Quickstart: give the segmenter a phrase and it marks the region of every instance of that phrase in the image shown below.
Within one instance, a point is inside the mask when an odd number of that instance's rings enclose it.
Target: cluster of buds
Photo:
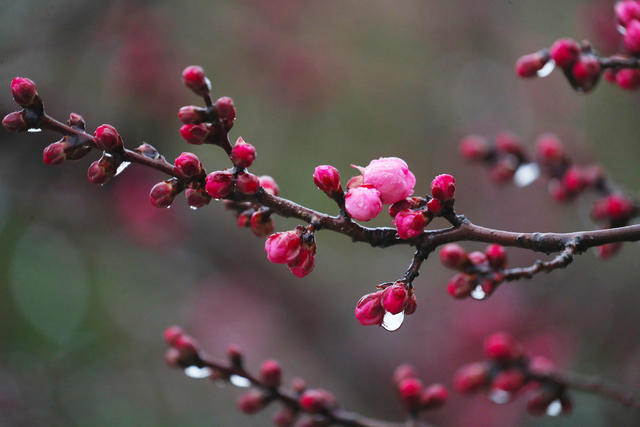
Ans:
[[[361,325],[379,325],[384,327],[389,330],[396,330],[401,326],[404,315],[409,315],[414,313],[417,307],[417,302],[413,286],[407,284],[405,280],[400,280],[393,283],[385,283],[377,286],[379,289],[375,292],[362,296],[355,306],[355,316]],[[397,316],[400,316],[399,323],[396,323]]]
[[[571,201],[587,190],[592,190],[602,196],[595,201],[591,216],[595,221],[602,222],[606,228],[611,228],[624,226],[639,213],[632,200],[621,194],[614,192],[601,166],[595,164],[582,166],[573,164],[567,155],[563,144],[557,135],[550,133],[544,133],[538,136],[535,142],[535,157],[530,159],[523,147],[521,140],[511,132],[505,131],[495,136],[495,144],[490,144],[486,138],[476,135],[464,137],[460,146],[460,154],[469,161],[484,163],[490,168],[490,176],[497,183],[509,182],[520,170],[529,169],[534,181],[540,173],[548,179],[548,192],[558,202]],[[613,255],[622,247],[622,243],[613,243],[597,247],[597,253],[602,258],[607,258]],[[525,185],[532,182],[531,178],[524,183],[520,183],[515,178],[516,184]]]
[[[537,52],[525,55],[518,59],[515,66],[517,74],[522,78],[544,77],[556,66],[560,68],[573,88],[581,92],[588,92],[596,86],[603,72],[605,79],[625,90],[633,91],[640,88],[640,71],[636,60],[640,55],[640,2],[635,0],[626,0],[615,3],[615,13],[626,52],[606,59],[599,58],[596,53],[588,42],[579,43],[570,38],[563,38],[555,41],[549,49],[543,49]]]
[[[266,237],[274,232],[275,226],[271,210],[261,204],[247,201],[228,200],[224,200],[225,207],[233,212],[237,219],[237,225],[241,228],[251,228],[255,236],[260,237]],[[279,188],[276,182],[271,176],[265,175],[258,177],[260,185],[266,193],[276,196],[279,194]]]
[[[393,380],[400,398],[408,412],[414,415],[421,411],[436,409],[442,406],[447,402],[449,395],[447,388],[441,384],[436,383],[425,387],[417,375],[414,367],[408,364],[404,364],[397,367],[393,375]]]
[[[313,226],[304,227],[299,226],[293,230],[271,234],[267,239],[265,243],[265,249],[269,261],[279,264],[286,264],[291,272],[297,277],[301,278],[309,274],[314,268],[316,248],[314,232]]]
[[[521,345],[508,334],[503,332],[499,332],[486,337],[484,344],[484,350],[487,360],[462,366],[455,374],[453,386],[458,393],[471,393],[483,390],[487,391],[489,399],[498,404],[508,403],[519,394],[529,393],[527,408],[528,412],[533,415],[549,415],[553,416],[570,413],[572,408],[572,403],[568,395],[566,384],[556,380],[553,375],[555,367],[552,362],[541,356],[530,357],[525,354]]]
[[[492,293],[495,289],[504,279],[503,272],[507,264],[507,257],[505,248],[497,244],[491,244],[487,246],[484,252],[476,251],[468,253],[459,245],[455,243],[451,243],[444,246],[440,252],[440,260],[445,267],[458,271],[449,282],[447,288],[448,293],[455,298],[461,299],[470,296],[475,299],[482,300]]]

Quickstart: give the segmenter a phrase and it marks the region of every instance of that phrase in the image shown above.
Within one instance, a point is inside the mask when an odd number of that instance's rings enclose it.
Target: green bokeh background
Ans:
[[[640,386],[638,244],[629,244],[613,259],[602,263],[590,251],[567,269],[505,286],[485,302],[453,301],[444,290],[451,273],[430,258],[416,282],[419,308],[396,334],[358,325],[352,314],[355,301],[378,283],[399,278],[411,259],[409,248],[374,249],[328,232],[319,233],[316,271],[301,281],[265,259],[262,240],[235,226],[235,220],[218,203],[194,212],[180,198],[171,210],[154,210],[147,202],[148,189],[162,177],[133,167],[102,188],[86,180],[87,159],[49,168],[41,163],[41,149],[57,137],[49,133],[12,135],[1,131],[0,144],[0,425],[126,426],[269,426],[271,409],[249,418],[233,407],[238,391],[191,379],[165,366],[161,333],[167,325],[178,323],[194,334],[213,357],[223,357],[227,343],[235,342],[245,350],[250,368],[273,356],[282,362],[287,380],[300,375],[311,385],[331,389],[344,407],[387,420],[403,417],[389,377],[400,362],[414,363],[424,381],[449,384],[457,366],[481,358],[481,338],[497,329],[508,330],[565,369],[599,376],[637,390]],[[232,95],[239,113],[232,135],[242,136],[258,148],[254,172],[274,176],[283,196],[328,213],[336,208],[313,184],[311,174],[316,164],[334,164],[347,180],[351,163],[365,165],[373,158],[393,155],[405,158],[418,179],[417,192],[424,193],[434,174],[448,172],[457,176],[457,208],[478,224],[522,231],[572,231],[594,227],[588,217],[592,196],[562,206],[552,202],[542,181],[522,189],[492,185],[484,169],[466,164],[457,155],[458,140],[469,131],[489,135],[508,128],[523,136],[530,148],[539,132],[556,131],[578,162],[598,161],[632,196],[640,186],[637,96],[603,83],[588,97],[573,93],[559,72],[535,81],[517,80],[512,69],[516,58],[565,36],[590,39],[604,54],[617,51],[611,1],[497,0],[485,1],[385,0],[47,1],[0,1],[0,80],[6,88],[16,74],[36,81],[49,113],[63,120],[71,110],[83,114],[91,131],[102,122],[116,125],[130,147],[147,140],[173,160],[183,149],[197,153],[209,170],[227,167],[222,151],[203,146],[187,146],[178,135],[177,108],[199,101],[181,85],[180,70],[192,63],[201,64],[211,76],[215,96]],[[437,425],[638,425],[639,415],[616,404],[574,392],[575,410],[570,417],[536,419],[526,415],[524,395],[505,407],[487,403],[486,398],[453,396],[449,405],[425,417]],[[535,258],[523,251],[509,250],[512,265],[528,264]],[[2,115],[16,109],[7,89],[0,101]],[[297,221],[276,219],[279,231],[295,226]]]

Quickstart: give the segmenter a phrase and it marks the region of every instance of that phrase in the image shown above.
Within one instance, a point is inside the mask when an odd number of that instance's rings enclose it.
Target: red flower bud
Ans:
[[[622,242],[618,242],[612,243],[602,245],[597,247],[596,250],[598,257],[602,259],[606,259],[610,258],[619,252],[622,247]]]
[[[550,55],[558,67],[565,68],[573,64],[578,59],[580,52],[579,46],[573,39],[568,38],[556,40],[550,49]]]
[[[207,193],[211,196],[216,199],[221,199],[228,196],[233,189],[233,176],[230,172],[224,171],[216,171],[209,174],[206,179],[206,183],[205,188]]]
[[[164,334],[164,339],[167,345],[172,346],[174,345],[178,338],[179,337],[183,335],[183,333],[182,329],[178,326],[172,326],[165,329]]]
[[[465,250],[458,244],[454,243],[450,243],[445,245],[440,252],[440,259],[443,265],[449,268],[456,270],[460,270],[464,268],[469,262],[468,256]]]
[[[420,405],[421,395],[422,395],[423,387],[422,383],[419,379],[415,378],[407,378],[399,382],[397,386],[400,397],[405,405],[410,408],[415,408]]]
[[[417,301],[416,297],[415,292],[410,292],[410,294],[409,299],[405,308],[405,315],[410,315],[412,314],[416,311],[417,307]]]
[[[117,168],[116,160],[112,157],[107,155],[103,155],[99,160],[92,163],[88,169],[87,175],[89,180],[93,183],[99,185],[105,184],[107,182],[116,174]]]
[[[191,105],[189,106],[184,106],[179,109],[178,116],[179,120],[184,124],[198,124],[205,120],[206,116],[205,110],[201,108],[196,106]]]
[[[339,171],[334,167],[330,165],[322,165],[316,167],[314,171],[313,178],[315,185],[321,190],[331,197],[335,194],[339,194],[343,192],[341,185]]]
[[[487,265],[488,261],[487,256],[483,253],[479,251],[474,251],[468,254],[469,261],[476,266],[480,266]]]
[[[63,141],[59,141],[51,144],[44,149],[43,154],[43,162],[48,165],[56,165],[62,163],[66,159],[66,155],[65,150],[67,148],[67,144]]]
[[[182,152],[176,159],[174,163],[177,172],[185,178],[188,179],[201,174],[202,172],[202,164],[196,155],[192,153],[188,152]]]
[[[574,79],[583,91],[589,91],[596,85],[601,73],[601,67],[598,59],[593,55],[585,54],[580,56],[578,60],[573,67],[572,71]]]
[[[640,53],[640,21],[634,19],[628,24],[626,28],[626,32],[624,36],[624,44],[627,50],[634,55]]]
[[[208,204],[212,197],[203,190],[199,188],[190,188],[185,189],[185,195],[188,205],[193,208],[199,208],[204,206]]]
[[[70,126],[80,129],[84,130],[86,128],[86,124],[84,118],[79,114],[71,112],[69,118],[67,122]]]
[[[254,161],[256,157],[256,152],[254,146],[245,142],[240,136],[237,140],[231,154],[231,159],[234,165],[238,168],[242,169],[250,167]]]
[[[615,80],[618,86],[622,89],[632,91],[638,89],[640,86],[640,70],[636,69],[622,69],[617,71],[616,75]]]
[[[454,377],[453,388],[460,393],[466,393],[475,391],[487,384],[489,378],[487,366],[483,363],[474,363],[465,365],[458,369]]]
[[[541,162],[549,164],[558,164],[564,159],[564,148],[562,143],[556,135],[551,133],[546,133],[539,136],[536,141],[536,146],[537,156]]]
[[[397,367],[394,371],[393,376],[393,380],[397,385],[405,379],[410,378],[416,378],[417,376],[415,369],[412,365],[408,364],[402,364]]]
[[[166,208],[170,206],[174,199],[177,191],[175,184],[171,181],[164,181],[154,185],[151,190],[149,196],[151,204],[156,207],[162,208]]]
[[[265,386],[270,387],[280,387],[281,377],[282,371],[280,365],[277,361],[273,360],[266,360],[261,366],[260,371],[260,375],[261,381]]]
[[[640,19],[640,5],[637,1],[631,0],[626,0],[622,1],[618,1],[615,5],[615,14],[617,19],[621,25],[626,26],[632,21]]]
[[[209,134],[209,130],[206,124],[200,124],[196,125],[184,124],[180,129],[180,133],[183,139],[187,142],[191,144],[199,145],[204,143],[206,138]]]
[[[443,202],[453,199],[455,191],[455,180],[453,176],[448,174],[442,174],[435,177],[431,185],[431,192],[434,198],[438,199]]]
[[[447,290],[449,294],[455,298],[464,298],[468,296],[472,292],[474,286],[474,282],[472,278],[468,275],[463,273],[459,273],[454,275],[448,284]]]
[[[258,237],[265,237],[271,235],[274,231],[274,222],[272,218],[265,218],[264,212],[260,211],[254,211],[249,220],[249,224],[251,227],[253,233]]]
[[[385,311],[381,304],[381,299],[383,291],[379,291],[377,292],[364,295],[358,302],[355,309],[355,315],[361,325],[378,325],[382,322],[385,312]]]
[[[27,78],[19,77],[15,77],[12,81],[10,87],[12,95],[14,99],[17,104],[23,107],[27,107],[33,104],[38,94],[36,85],[33,81]]]
[[[511,369],[500,372],[494,379],[493,382],[493,387],[505,391],[510,392],[514,392],[518,390],[524,386],[525,382],[525,378],[523,374],[519,370]]]
[[[521,352],[519,344],[514,340],[512,336],[504,332],[497,332],[487,337],[484,342],[484,349],[485,353],[489,358],[501,361],[510,361],[520,356]]]
[[[211,88],[211,84],[209,80],[205,75],[203,68],[196,65],[192,65],[185,68],[182,74],[183,80],[186,86],[191,89],[194,93],[200,96],[208,95]]]
[[[272,419],[275,426],[280,427],[289,427],[293,426],[297,416],[296,411],[288,407],[284,407],[274,414]]]
[[[397,227],[398,234],[401,239],[409,239],[422,234],[431,217],[426,217],[424,211],[415,211],[407,209],[399,212],[395,217],[393,223]]]
[[[490,177],[495,183],[500,184],[504,184],[510,181],[513,177],[515,173],[516,167],[513,161],[509,159],[502,159],[493,166],[490,171]]]
[[[270,176],[266,175],[263,175],[259,177],[260,186],[268,193],[272,195],[277,196],[279,193],[279,188],[275,180]]]
[[[442,203],[439,199],[435,198],[431,198],[427,203],[427,208],[429,212],[433,215],[437,215],[441,213],[442,207]]]
[[[101,149],[106,151],[110,151],[121,148],[123,146],[123,142],[115,127],[108,124],[103,124],[96,129],[94,133],[94,139],[97,146]]]
[[[285,232],[281,232],[273,234],[265,241],[265,248],[269,261],[274,263],[283,264],[287,264],[296,261],[302,249],[302,244],[300,234],[295,230]]]
[[[239,191],[244,194],[251,195],[257,193],[260,188],[260,184],[259,179],[256,175],[249,173],[242,173],[238,175],[236,183]]]
[[[300,278],[304,277],[309,274],[313,270],[315,262],[315,254],[316,248],[315,244],[310,245],[302,245],[300,253],[296,259],[292,262],[288,263],[288,268],[296,277]]]
[[[239,397],[237,401],[237,405],[239,410],[247,414],[254,414],[264,408],[264,395],[260,391],[256,390],[250,390]]]
[[[381,304],[386,311],[392,314],[398,314],[404,310],[409,300],[409,292],[405,283],[397,282],[392,285],[384,289],[381,298]]]
[[[578,167],[572,166],[565,173],[563,177],[562,182],[567,192],[572,195],[576,194],[583,190],[585,186],[585,182],[582,171]]]
[[[448,391],[444,385],[440,384],[432,384],[424,390],[421,396],[420,402],[420,406],[425,409],[431,409],[440,407],[444,405],[448,399],[449,395]]]
[[[495,140],[497,149],[502,152],[512,154],[517,157],[522,156],[522,141],[517,135],[512,132],[508,131],[502,131],[496,135]]]
[[[236,110],[232,99],[228,97],[221,97],[216,101],[215,106],[219,116],[224,126],[228,130],[232,127],[236,118]]]
[[[314,413],[335,406],[335,399],[333,395],[327,391],[322,389],[310,389],[305,391],[304,391],[299,400],[301,408],[305,411]]]
[[[523,56],[518,59],[515,66],[516,72],[519,76],[523,78],[527,78],[536,77],[539,70],[542,69],[549,59],[547,56],[540,52],[529,54]]]
[[[21,111],[17,111],[8,114],[3,118],[2,123],[5,128],[6,129],[11,132],[15,132],[26,131],[28,127],[26,122]]]
[[[488,260],[490,266],[495,269],[502,269],[506,267],[507,259],[506,251],[504,247],[500,245],[496,244],[490,244],[485,250],[485,254]]]
[[[487,141],[484,137],[476,135],[469,135],[463,139],[460,145],[460,152],[463,157],[468,160],[473,161],[482,160],[488,155],[489,151],[489,145]]]

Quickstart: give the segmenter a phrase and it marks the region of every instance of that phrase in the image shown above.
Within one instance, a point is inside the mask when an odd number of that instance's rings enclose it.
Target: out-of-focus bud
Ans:
[[[538,159],[542,162],[548,164],[557,164],[562,162],[565,154],[563,145],[557,135],[550,133],[546,133],[539,136],[536,141],[536,150]]]
[[[504,362],[513,360],[520,356],[522,353],[519,343],[516,342],[512,336],[504,332],[497,332],[487,337],[484,342],[484,349],[486,356],[492,359]]]
[[[482,160],[488,155],[489,151],[489,145],[487,139],[481,136],[475,135],[469,135],[463,139],[460,145],[460,152],[463,157],[468,160],[473,161]]]
[[[447,388],[441,384],[432,384],[426,388],[423,392],[421,396],[420,403],[421,408],[428,409],[434,409],[440,407],[444,405],[448,399],[449,395]]]
[[[239,396],[237,403],[238,409],[243,412],[247,414],[254,414],[264,408],[265,397],[260,391],[256,390],[251,390]]]
[[[453,243],[449,243],[442,248],[440,252],[440,259],[443,265],[451,269],[457,270],[461,270],[469,264],[468,256],[466,252],[459,244]]]
[[[262,211],[259,210],[252,213],[249,222],[253,233],[258,237],[265,237],[271,235],[274,231],[274,227],[275,227],[273,219],[269,217]]]
[[[472,277],[466,274],[462,273],[458,273],[452,277],[448,284],[447,289],[448,293],[455,298],[460,299],[469,296],[474,286],[474,281]]]
[[[516,72],[520,77],[525,78],[531,78],[537,76],[537,72],[545,66],[549,59],[548,55],[542,52],[535,52],[537,53],[528,54],[521,57],[517,61],[515,66]]]
[[[518,390],[524,386],[525,382],[525,378],[523,374],[518,370],[513,369],[509,369],[501,372],[494,378],[493,383],[493,387],[497,388],[497,389],[509,392],[514,392]]]
[[[550,55],[558,67],[565,68],[570,66],[578,59],[580,52],[579,45],[573,40],[569,38],[564,38],[556,41],[550,48]]]
[[[322,389],[310,389],[303,392],[299,399],[299,403],[303,410],[310,412],[319,412],[329,408],[335,406],[335,397],[329,392]]]
[[[456,391],[462,393],[467,393],[475,391],[485,386],[489,379],[488,367],[483,363],[478,362],[462,366],[456,373],[454,377],[453,386]]]
[[[278,387],[280,386],[282,371],[280,364],[274,360],[266,360],[261,366],[260,370],[260,374],[261,382],[268,387]]]
[[[409,408],[413,409],[417,408],[420,404],[421,396],[423,391],[423,387],[422,383],[419,379],[415,378],[407,378],[398,383],[397,387],[399,395],[405,405]]]
[[[490,244],[485,250],[485,254],[488,260],[490,266],[495,269],[501,269],[505,268],[507,261],[506,249],[502,246],[497,244]]]

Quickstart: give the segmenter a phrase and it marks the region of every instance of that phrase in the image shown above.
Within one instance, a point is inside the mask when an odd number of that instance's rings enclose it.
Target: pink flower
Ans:
[[[393,223],[397,228],[398,234],[401,239],[410,239],[422,233],[428,221],[423,212],[406,209],[399,212],[395,217]]]
[[[431,186],[431,190],[433,197],[441,201],[447,201],[453,199],[455,191],[455,180],[453,176],[448,174],[442,174],[436,176],[432,182]]]
[[[342,192],[339,173],[337,169],[330,165],[322,165],[315,168],[313,176],[314,182],[318,188],[330,196],[338,192]]]
[[[315,244],[311,245],[312,246],[303,245],[297,258],[292,262],[288,263],[288,268],[296,277],[301,278],[309,274],[313,270],[315,262],[315,253],[316,249]]]
[[[382,202],[380,197],[380,193],[377,189],[369,187],[362,186],[350,189],[345,196],[345,206],[347,211],[354,219],[362,221],[368,221],[376,217],[382,209]]]
[[[381,304],[381,299],[383,291],[379,291],[371,294],[364,295],[358,302],[355,309],[355,315],[361,325],[373,325],[380,324],[384,318],[385,311]]]
[[[380,158],[376,160],[372,160],[369,164],[363,171],[364,184],[371,186],[379,191],[382,202],[386,204],[391,204],[406,198],[413,194],[416,181],[414,174],[408,168],[407,164],[402,159],[395,157],[390,157],[386,158]]]
[[[291,231],[275,233],[270,236],[265,243],[265,248],[269,261],[273,262],[273,263],[286,264],[294,262],[300,254],[301,250],[301,238],[297,231],[291,229]]]
[[[385,310],[392,314],[398,314],[404,310],[409,300],[409,293],[407,287],[404,283],[398,282],[384,289],[381,299],[381,304]]]
[[[261,187],[268,193],[272,195],[277,196],[279,193],[279,188],[275,180],[270,176],[266,175],[263,175],[259,177],[259,182]]]

